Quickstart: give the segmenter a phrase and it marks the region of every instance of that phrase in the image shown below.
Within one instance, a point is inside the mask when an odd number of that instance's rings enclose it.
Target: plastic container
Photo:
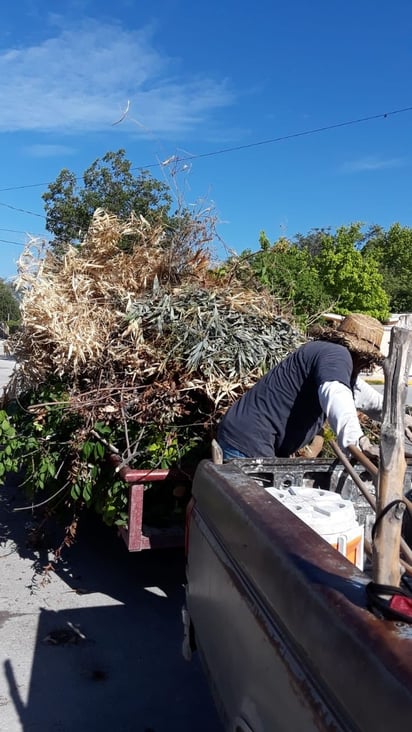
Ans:
[[[341,498],[339,494],[330,491],[291,485],[285,489],[267,487],[265,490],[274,497],[333,546],[350,561],[363,571],[364,565],[364,527],[359,524],[357,520],[354,506],[352,502]]]

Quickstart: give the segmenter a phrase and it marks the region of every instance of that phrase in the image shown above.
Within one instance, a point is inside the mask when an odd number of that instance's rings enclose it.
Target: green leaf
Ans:
[[[94,443],[88,441],[83,444],[82,450],[83,456],[87,459],[89,458],[93,451],[94,447]]]
[[[71,486],[70,494],[73,499],[76,500],[80,499],[81,495],[81,490],[78,484],[76,483]]]
[[[55,477],[56,473],[56,468],[53,462],[48,462],[47,466],[47,470],[49,474],[52,478]]]
[[[105,448],[103,444],[99,442],[97,442],[95,446],[95,451],[97,455],[99,458],[103,458],[105,455]]]
[[[91,500],[92,494],[92,488],[90,484],[86,483],[83,488],[83,497],[87,504],[89,504]]]

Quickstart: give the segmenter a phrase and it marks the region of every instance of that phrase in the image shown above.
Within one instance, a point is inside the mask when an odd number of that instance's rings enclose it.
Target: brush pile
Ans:
[[[143,218],[133,217],[126,223],[99,209],[81,246],[69,247],[63,258],[38,251],[33,241],[20,259],[18,287],[22,295],[22,328],[11,345],[19,367],[10,384],[5,403],[12,430],[8,469],[18,469],[22,462],[32,491],[45,490],[48,496],[57,492],[58,499],[94,506],[108,523],[124,524],[127,499],[125,487],[114,483],[103,463],[108,449],[118,451],[122,463],[138,468],[168,467],[175,464],[191,463],[208,454],[217,419],[225,409],[270,368],[304,340],[278,311],[275,300],[263,292],[244,290],[235,278],[212,270],[206,243],[209,238],[206,225],[194,221],[172,238],[160,228],[152,228]],[[121,247],[125,240],[129,241],[128,252]]]

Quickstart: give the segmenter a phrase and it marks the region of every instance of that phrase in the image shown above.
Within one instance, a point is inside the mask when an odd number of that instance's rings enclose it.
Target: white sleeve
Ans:
[[[354,399],[356,408],[363,412],[372,419],[378,421],[382,421],[383,394],[380,393],[366,382],[359,377],[358,376],[354,388]]]
[[[353,396],[351,390],[341,382],[335,381],[322,383],[318,390],[318,395],[321,407],[326,416],[333,431],[335,432],[339,446],[344,449],[351,444],[358,445],[359,440],[364,434],[360,425]]]

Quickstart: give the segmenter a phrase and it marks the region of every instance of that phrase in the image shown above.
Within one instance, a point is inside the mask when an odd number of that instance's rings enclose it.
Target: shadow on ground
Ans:
[[[104,526],[96,516],[83,516],[75,545],[67,550],[58,568],[60,582],[52,581],[47,589],[48,602],[44,603],[44,590],[38,568],[47,558],[46,546],[35,549],[27,541],[27,530],[32,518],[11,510],[24,502],[16,486],[9,485],[0,500],[0,537],[3,546],[15,551],[17,561],[32,560],[33,580],[25,589],[20,606],[11,613],[0,613],[0,624],[9,621],[9,632],[23,632],[26,610],[24,596],[34,598],[38,608],[34,642],[25,653],[4,659],[3,673],[7,689],[20,725],[7,731],[70,732],[74,729],[101,732],[112,729],[121,732],[217,732],[221,729],[198,659],[188,663],[181,656],[181,608],[184,598],[184,556],[182,550],[160,550],[130,554],[114,530]],[[23,689],[20,682],[22,657],[31,668],[29,688]],[[60,536],[61,529],[55,527],[53,541]],[[50,598],[50,587],[55,587],[56,598]]]

